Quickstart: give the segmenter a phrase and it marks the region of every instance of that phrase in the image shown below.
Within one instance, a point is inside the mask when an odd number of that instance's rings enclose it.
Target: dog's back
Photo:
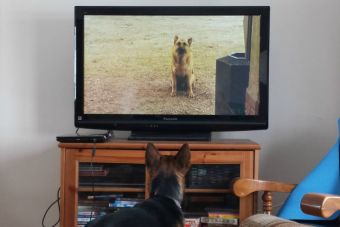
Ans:
[[[132,208],[108,215],[103,216],[88,224],[86,227],[151,227],[174,227],[179,225],[183,219],[182,213],[180,209],[172,200],[165,197],[160,196],[156,196],[139,204]]]

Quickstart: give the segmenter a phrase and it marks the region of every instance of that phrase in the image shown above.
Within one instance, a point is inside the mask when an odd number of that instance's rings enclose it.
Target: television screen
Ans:
[[[263,129],[267,127],[268,115],[268,65],[269,43],[269,7],[88,7],[80,6],[75,8],[76,50],[76,92],[75,121],[77,127],[130,130],[142,130],[155,129],[168,130],[182,128],[186,126],[207,131]]]

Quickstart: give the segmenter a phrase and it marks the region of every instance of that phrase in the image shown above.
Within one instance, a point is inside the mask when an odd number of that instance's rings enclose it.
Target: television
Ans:
[[[186,135],[193,139],[209,138],[211,131],[224,131],[259,130],[268,128],[268,85],[270,8],[265,6],[131,6],[75,6],[75,127],[80,128],[132,131],[132,137],[138,139],[150,136],[154,139],[158,137],[174,139],[187,139]]]

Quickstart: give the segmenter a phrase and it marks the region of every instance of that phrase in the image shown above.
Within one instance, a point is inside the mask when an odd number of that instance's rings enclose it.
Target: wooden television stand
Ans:
[[[147,141],[112,140],[104,143],[60,143],[59,147],[61,151],[61,198],[60,203],[61,227],[78,227],[78,212],[92,202],[88,196],[126,194],[140,198],[147,198],[149,194],[148,186],[150,179],[144,165],[144,158]],[[196,212],[199,208],[204,209],[205,206],[224,206],[228,207],[233,204],[231,209],[237,209],[241,221],[256,212],[256,196],[250,195],[244,198],[239,199],[232,195],[232,191],[230,187],[230,182],[233,177],[258,178],[260,145],[249,140],[217,140],[219,141],[193,142],[188,142],[191,150],[192,169],[188,172],[184,200],[182,205],[184,212]],[[184,141],[158,141],[153,143],[158,147],[162,154],[169,155],[175,154]],[[94,206],[99,207],[98,203]]]

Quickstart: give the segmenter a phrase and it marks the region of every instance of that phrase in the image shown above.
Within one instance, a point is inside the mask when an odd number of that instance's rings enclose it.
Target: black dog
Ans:
[[[149,143],[146,150],[145,162],[152,181],[151,188],[150,198],[132,208],[116,212],[116,213],[105,215],[87,224],[86,227],[184,227],[184,219],[180,204],[183,198],[184,180],[185,175],[190,167],[190,152],[188,144],[183,145],[175,156],[161,156],[158,150],[153,144]]]

